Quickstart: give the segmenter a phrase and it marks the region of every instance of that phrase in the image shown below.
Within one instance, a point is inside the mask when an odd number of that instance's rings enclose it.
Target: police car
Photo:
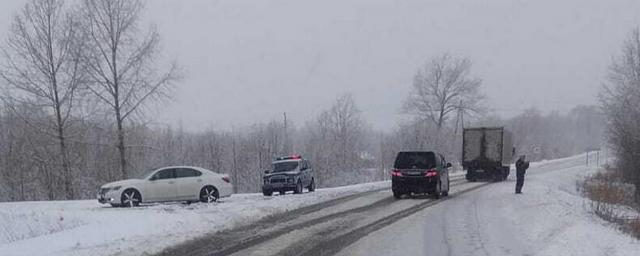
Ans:
[[[316,187],[316,180],[312,169],[308,161],[299,155],[293,155],[291,156],[279,157],[274,161],[272,163],[272,170],[266,170],[263,177],[262,193],[266,196],[270,196],[276,191],[283,195],[288,191],[292,191],[296,194],[302,193],[304,188],[308,189],[309,192],[313,192]]]

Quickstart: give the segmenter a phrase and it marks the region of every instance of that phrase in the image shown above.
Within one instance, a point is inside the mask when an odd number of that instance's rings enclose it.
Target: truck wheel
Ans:
[[[493,177],[493,181],[495,182],[499,182],[503,180],[503,175],[501,171],[496,171]]]
[[[282,190],[280,190],[279,193],[279,195],[285,195],[286,191]]]
[[[266,196],[272,196],[272,194],[273,192],[269,190],[263,190],[263,195]]]
[[[507,180],[509,175],[510,171],[509,167],[506,167],[504,171],[504,175],[503,180]]]
[[[474,175],[470,172],[469,171],[466,175],[466,180],[470,182],[475,182],[477,180],[475,176],[476,175]]]

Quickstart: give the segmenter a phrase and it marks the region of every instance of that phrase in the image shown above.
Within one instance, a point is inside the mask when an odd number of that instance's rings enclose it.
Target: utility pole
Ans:
[[[454,135],[457,135],[458,129],[460,118],[460,111],[458,108],[456,119],[454,131]]]
[[[283,151],[285,151],[284,154],[289,154],[291,153],[289,147],[289,139],[287,129],[287,117],[286,112],[283,113],[284,121],[284,136]]]
[[[462,124],[461,131],[464,127],[464,112],[462,106],[462,101],[461,99],[460,103],[457,108],[457,113],[456,122],[455,126],[454,135],[457,135],[459,124],[460,123]]]
[[[464,120],[464,111],[461,107],[460,111],[461,115],[460,113],[461,119],[461,127],[463,130],[465,125]]]
[[[385,157],[385,153],[384,155],[385,149],[384,140],[385,140],[383,132],[380,132],[380,166],[381,170],[382,180],[386,180],[386,170]]]
[[[232,133],[232,144],[233,164],[233,188],[233,192],[236,193],[238,192],[238,177],[237,160],[236,141],[236,139],[235,130],[233,135]]]

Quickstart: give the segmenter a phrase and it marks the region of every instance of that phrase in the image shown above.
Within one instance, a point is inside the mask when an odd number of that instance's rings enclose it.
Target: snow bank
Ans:
[[[585,154],[564,161],[570,164],[574,162],[574,166],[550,172],[542,172],[538,176],[534,170],[531,178],[525,182],[525,195],[509,206],[514,215],[507,214],[503,216],[511,216],[514,224],[520,224],[529,241],[538,241],[538,255],[635,255],[640,248],[640,242],[618,230],[611,224],[590,213],[585,204],[587,200],[577,191],[576,182],[600,170],[596,165],[585,166]]]
[[[249,223],[270,215],[284,212],[351,194],[388,187],[389,181],[383,181],[335,188],[319,189],[315,192],[298,195],[289,194],[282,196],[265,197],[260,194],[238,194],[222,199],[217,204],[157,204],[134,208],[114,208],[98,204],[96,200],[0,203],[0,255],[27,255],[32,256],[45,255],[136,255],[156,253],[167,247],[208,233],[230,228]]]

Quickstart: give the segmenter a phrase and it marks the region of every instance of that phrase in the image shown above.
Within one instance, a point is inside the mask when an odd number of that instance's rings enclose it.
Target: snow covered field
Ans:
[[[208,233],[249,223],[270,215],[318,203],[339,197],[389,186],[389,182],[376,182],[335,188],[319,189],[315,192],[298,195],[289,194],[282,196],[265,197],[261,194],[238,194],[222,199],[217,204],[159,204],[135,208],[114,208],[98,204],[96,200],[0,203],[0,256],[26,255],[33,256],[42,255],[140,255],[156,253],[167,247]]]
[[[622,256],[639,255],[640,249],[640,242],[618,230],[612,225],[589,213],[582,197],[576,191],[576,180],[598,170],[593,166],[585,167],[585,156],[581,156],[535,163],[528,172],[522,195],[514,195],[514,181],[513,174],[507,182],[497,183],[454,198],[446,202],[424,210],[378,231],[372,233],[346,248],[338,255],[547,255],[551,256],[566,255],[586,256],[591,255],[618,255]]]

